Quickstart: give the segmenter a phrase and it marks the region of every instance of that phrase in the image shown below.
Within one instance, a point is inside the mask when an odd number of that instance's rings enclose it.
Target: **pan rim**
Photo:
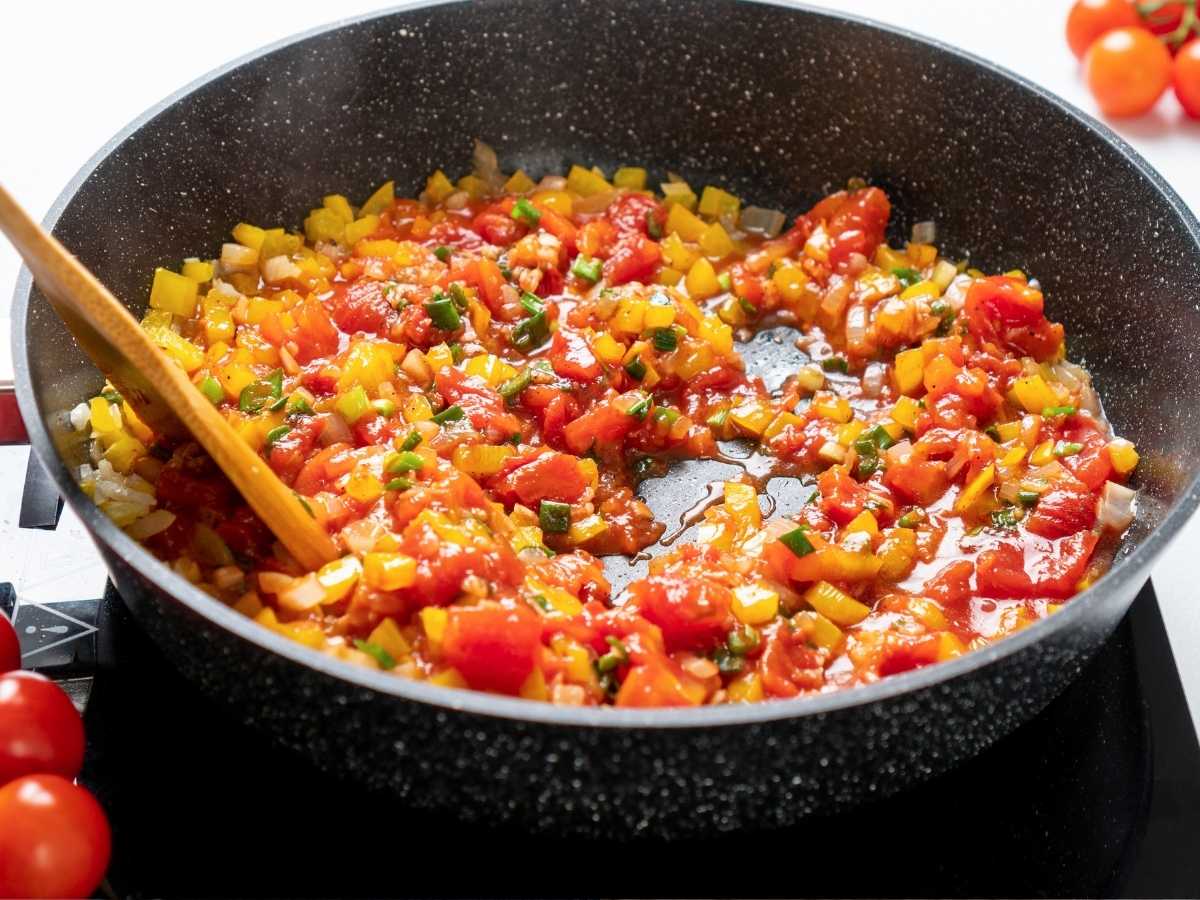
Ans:
[[[32,450],[96,542],[102,542],[146,580],[158,586],[194,614],[235,637],[340,682],[348,689],[360,689],[450,712],[567,728],[695,730],[812,717],[885,702],[953,681],[962,675],[991,666],[1062,630],[1077,627],[1093,607],[1123,591],[1134,593],[1148,577],[1151,564],[1177,535],[1200,503],[1200,475],[1196,475],[1165,515],[1161,524],[1092,586],[1066,603],[1060,612],[994,644],[949,661],[892,676],[871,684],[817,695],[745,705],[727,705],[682,709],[619,709],[604,707],[569,707],[429,684],[346,663],[273,633],[197,588],[127,535],[96,507],[79,487],[65,461],[58,455],[33,393],[25,334],[33,285],[28,268],[21,267],[14,294],[11,336],[18,402]],[[1099,121],[1026,78],[968,52],[927,37],[868,18],[781,0],[738,0],[743,2],[869,28],[918,44],[922,50],[943,53],[1019,86],[1117,151],[1168,204],[1200,252],[1200,222],[1174,190],[1128,143]],[[167,108],[234,70],[284,48],[342,28],[419,9],[454,4],[464,0],[415,0],[385,9],[332,21],[264,46],[213,69],[159,101],[117,132],[79,169],[57,197],[42,223],[51,230],[87,179],[107,157]]]

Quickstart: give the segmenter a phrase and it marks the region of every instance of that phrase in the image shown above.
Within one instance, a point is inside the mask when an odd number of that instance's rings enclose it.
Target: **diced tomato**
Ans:
[[[1090,529],[1095,522],[1097,513],[1097,498],[1081,484],[1070,482],[1056,485],[1040,498],[1035,509],[1031,512],[1026,522],[1029,531],[1046,538],[1058,538]]]
[[[878,666],[878,672],[881,677],[902,673],[934,663],[938,660],[939,641],[937,635],[926,635],[915,638],[903,638],[897,636],[887,642],[885,653]]]
[[[215,531],[238,557],[250,559],[260,559],[269,554],[273,545],[274,537],[254,512],[247,506],[241,506],[215,526]]]
[[[338,283],[332,286],[333,296],[329,301],[333,319],[342,331],[349,334],[362,332],[386,336],[394,310],[384,295],[381,283],[371,280],[360,280],[350,283]]]
[[[268,460],[273,470],[287,483],[292,483],[303,467],[317,439],[325,427],[326,419],[315,416],[304,416],[295,421],[289,432],[273,444],[268,454]]]
[[[573,256],[576,250],[577,232],[574,226],[567,218],[548,208],[540,208],[541,216],[539,223],[540,228],[558,238],[567,259]]]
[[[510,505],[517,502],[534,508],[543,498],[571,503],[578,500],[588,486],[588,481],[575,456],[548,450],[523,461],[489,483],[489,487],[501,501]]]
[[[763,281],[761,277],[749,271],[744,264],[739,263],[732,266],[729,270],[734,294],[740,298],[754,304],[758,303],[762,299],[764,292]]]
[[[474,428],[486,434],[491,441],[498,442],[505,441],[521,431],[520,420],[508,411],[504,398],[495,390],[479,379],[468,376],[461,370],[450,365],[439,371],[435,377],[437,389],[447,404],[461,406]]]
[[[565,443],[570,450],[578,455],[586,454],[595,443],[615,443],[625,436],[638,423],[638,419],[626,412],[627,407],[620,403],[621,397],[613,400],[598,403],[581,416],[569,422],[565,427],[563,433]]]
[[[1079,416],[1074,418],[1072,425],[1063,433],[1063,441],[1070,443],[1079,443],[1083,448],[1078,452],[1062,459],[1063,465],[1091,490],[1096,490],[1112,477],[1113,471],[1110,455],[1107,450],[1107,440],[1098,430],[1094,420],[1088,419]]]
[[[927,459],[919,452],[911,451],[906,454],[902,453],[889,453],[883,482],[900,497],[924,506],[931,504],[944,494],[949,485],[946,462]]]
[[[883,240],[892,207],[885,193],[878,188],[870,187],[850,192],[840,192],[824,199],[809,212],[807,218],[814,222],[824,220],[826,230],[830,236],[829,263],[836,268],[841,265],[855,252],[870,259]]]
[[[339,335],[323,304],[311,293],[303,302],[291,311],[296,324],[292,337],[298,348],[296,358],[299,363],[306,364],[316,358],[328,356],[336,352],[339,346]]]
[[[516,695],[533,670],[541,637],[541,623],[536,613],[526,607],[507,608],[491,603],[470,607],[453,607],[449,609],[441,656],[447,664],[457,670],[472,688]]]
[[[1023,548],[1012,542],[1002,542],[995,548],[982,552],[978,558],[978,592],[984,596],[1003,597],[1067,597],[1074,593],[1078,582],[1082,578],[1097,541],[1096,535],[1090,532],[1081,532],[1053,541],[1046,541]]]
[[[597,219],[584,225],[579,231],[577,242],[577,248],[580,254],[593,258],[605,259],[609,255],[611,247],[617,236],[616,230],[610,222],[602,219]]]
[[[530,570],[543,583],[564,588],[585,603],[596,602],[605,603],[611,594],[611,587],[604,573],[603,567],[599,560],[582,549],[567,553],[560,553],[551,558],[530,563]]]
[[[485,241],[496,246],[507,247],[521,237],[525,229],[507,213],[503,212],[487,211],[476,216],[472,223],[472,227]]]
[[[1049,359],[1056,354],[1063,341],[1063,328],[1061,324],[1049,322],[1044,315],[1044,302],[1042,293],[1018,278],[1006,276],[994,276],[974,281],[968,290],[964,308],[969,332],[978,340],[994,343],[1003,348],[1042,360]]]
[[[618,285],[633,281],[649,281],[654,274],[661,260],[661,249],[658,244],[639,233],[630,232],[619,241],[604,266],[604,275],[610,285]]]
[[[575,400],[567,395],[556,391],[552,398],[542,411],[542,433],[547,443],[553,446],[563,445],[565,440],[565,430],[568,422],[574,420],[577,414],[578,406]]]
[[[587,384],[599,377],[602,370],[587,341],[578,333],[565,329],[561,329],[554,334],[549,355],[552,366],[557,375]]]
[[[768,627],[764,636],[763,649],[758,664],[764,691],[772,697],[789,698],[804,692],[817,690],[825,683],[824,662],[821,652],[808,645],[807,635],[800,629],[792,629],[787,622],[777,621]]]
[[[356,447],[377,446],[387,443],[394,434],[394,429],[387,418],[377,415],[362,416],[352,427],[352,432],[355,438]]]
[[[845,525],[863,510],[871,495],[865,488],[853,479],[842,468],[831,468],[824,471],[818,478],[818,486],[821,496],[820,504],[822,509],[829,518],[840,525]]]
[[[704,685],[667,659],[659,658],[652,662],[632,666],[621,685],[614,702],[618,707],[663,707],[700,705],[705,695]]]
[[[649,236],[649,219],[656,223],[660,234],[666,220],[666,212],[660,203],[652,197],[634,193],[628,193],[619,197],[610,204],[605,213],[605,217],[620,234],[635,232]]]
[[[423,243],[430,247],[445,246],[461,250],[477,250],[484,245],[484,241],[477,232],[454,220],[448,219],[434,225],[427,238]]]
[[[345,443],[334,443],[320,451],[305,464],[298,474],[293,484],[293,489],[298,493],[305,496],[311,496],[330,487],[332,483],[352,469],[356,461],[350,446]]]
[[[236,490],[219,472],[202,478],[191,474],[174,465],[163,466],[156,485],[156,496],[160,507],[170,510],[190,511],[218,516],[228,511],[237,498]]]
[[[959,604],[971,594],[971,578],[975,573],[975,564],[969,560],[961,559],[949,563],[923,584],[922,593],[945,606]]]
[[[647,577],[631,584],[629,606],[660,627],[668,650],[710,650],[725,639],[734,623],[731,616],[732,593],[727,587],[709,579],[664,575]]]

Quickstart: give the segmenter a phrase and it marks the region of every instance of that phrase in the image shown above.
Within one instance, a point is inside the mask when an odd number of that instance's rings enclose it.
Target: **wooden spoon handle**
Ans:
[[[220,467],[255,512],[301,565],[312,570],[337,557],[337,551],[324,528],[317,522],[302,501],[234,431],[218,410],[193,386],[184,371],[162,352],[131,314],[75,257],[33,220],[0,185],[0,227],[21,254],[42,291],[96,365],[104,372],[145,422],[159,432],[180,435],[188,431]]]

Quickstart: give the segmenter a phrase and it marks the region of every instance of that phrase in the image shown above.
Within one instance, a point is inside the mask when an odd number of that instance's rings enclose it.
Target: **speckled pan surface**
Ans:
[[[14,337],[20,399],[37,453],[95,535],[136,618],[188,675],[249,719],[330,770],[401,793],[414,806],[450,806],[470,818],[515,819],[541,829],[670,835],[755,824],[778,824],[900,788],[975,752],[1043,707],[1108,635],[1147,575],[1149,564],[1197,504],[1200,368],[1193,357],[1200,332],[1200,227],[1174,194],[1120,140],[1056,100],[971,58],[906,35],[828,13],[727,0],[667,3],[498,0],[411,7],[315,32],[227,67],[165,102],[122,133],[69,186],[50,215],[57,236],[134,308],[144,309],[152,269],[217,246],[238,219],[297,225],[315,197],[335,190],[359,197],[387,177],[415,192],[432,168],[466,169],[473,136],[492,142],[504,163],[541,174],[573,163],[640,164],[726,185],[757,203],[796,212],[855,174],[887,188],[896,207],[895,235],[921,219],[937,220],[942,245],[992,270],[1018,266],[1042,279],[1052,314],[1068,326],[1070,356],[1091,368],[1111,419],[1142,450],[1142,515],[1113,572],[1057,616],[987,650],[852,692],[760,706],[660,712],[562,709],[468,692],[451,692],[341,665],[260,629],[171,574],[97,513],[70,478],[81,451],[61,415],[101,383],[45,302],[24,280],[17,289]]]

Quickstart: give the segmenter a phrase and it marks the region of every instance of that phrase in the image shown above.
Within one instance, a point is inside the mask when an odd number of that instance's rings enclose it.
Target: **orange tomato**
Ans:
[[[1109,31],[1091,45],[1084,59],[1085,81],[1104,114],[1115,118],[1141,115],[1151,109],[1171,82],[1172,60],[1169,51],[1152,33],[1142,28],[1124,27]]]
[[[1096,39],[1114,28],[1140,26],[1140,20],[1135,7],[1129,0],[1077,0],[1072,7],[1068,16],[1066,27],[1066,37],[1071,50],[1077,58],[1082,60],[1088,49]]]
[[[1200,39],[1194,39],[1183,47],[1175,58],[1173,69],[1173,86],[1176,95],[1188,116],[1200,120]]]

